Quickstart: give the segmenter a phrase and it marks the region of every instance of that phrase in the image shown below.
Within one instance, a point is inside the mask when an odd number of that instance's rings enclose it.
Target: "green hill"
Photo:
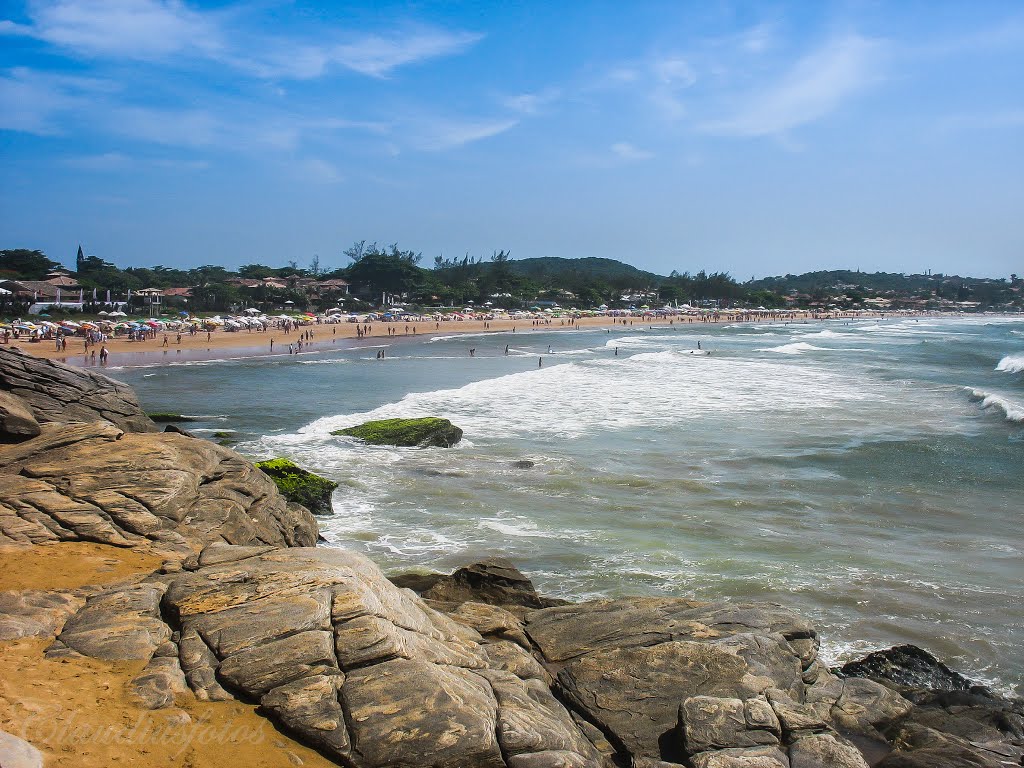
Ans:
[[[583,277],[594,280],[603,280],[613,284],[620,283],[631,286],[658,285],[665,277],[641,270],[631,265],[612,259],[592,257],[581,258],[539,257],[508,261],[508,265],[514,273],[537,281],[564,280]]]

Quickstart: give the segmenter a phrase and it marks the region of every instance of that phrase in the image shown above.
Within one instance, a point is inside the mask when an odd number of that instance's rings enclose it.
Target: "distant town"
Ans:
[[[163,313],[238,312],[244,309],[314,311],[339,308],[355,312],[396,305],[424,308],[475,306],[511,309],[550,308],[607,309],[674,306],[765,309],[997,312],[1024,311],[1024,280],[1014,273],[1004,278],[980,278],[938,274],[867,273],[845,270],[812,272],[739,282],[727,273],[699,271],[657,275],[616,260],[595,258],[569,259],[552,257],[515,260],[505,251],[495,251],[490,258],[437,259],[426,268],[419,253],[359,242],[344,252],[345,267],[324,269],[316,257],[305,268],[292,261],[281,268],[252,263],[233,271],[220,266],[208,265],[186,270],[162,266],[120,268],[79,248],[73,270],[36,249],[0,250],[0,315],[7,317],[35,314],[95,313],[107,309],[154,315]]]

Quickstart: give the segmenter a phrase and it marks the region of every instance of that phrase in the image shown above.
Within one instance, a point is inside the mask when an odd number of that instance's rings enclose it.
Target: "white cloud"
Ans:
[[[464,121],[446,120],[431,120],[423,122],[414,128],[419,137],[413,141],[418,149],[430,151],[439,151],[453,149],[474,142],[501,134],[518,125],[519,121],[514,119],[507,120],[468,120]]]
[[[779,83],[751,94],[747,102],[732,117],[704,123],[701,127],[705,132],[718,135],[746,137],[781,135],[798,126],[819,120],[840,107],[845,100],[869,86],[878,78],[878,58],[883,48],[882,43],[854,35],[832,41],[798,61]]]
[[[19,67],[5,72],[0,78],[0,128],[40,135],[59,135],[64,133],[64,124],[68,119],[68,115],[87,107],[95,94],[112,89],[111,84],[98,79],[52,74]]]
[[[537,92],[520,94],[506,98],[503,103],[505,107],[514,112],[525,115],[536,115],[546,106],[557,100],[561,96],[561,92],[553,87]]]
[[[654,153],[640,149],[629,143],[625,142],[619,142],[611,145],[611,151],[617,156],[625,160],[644,160],[654,158]]]
[[[655,60],[650,67],[658,81],[667,86],[678,88],[686,88],[694,84],[697,79],[696,74],[688,62],[680,57],[671,56],[666,58]]]
[[[28,15],[32,22],[31,27],[22,27],[19,31],[54,45],[70,49],[91,56],[113,56],[137,59],[156,59],[188,49],[196,49],[210,54],[221,47],[220,33],[215,16],[193,11],[177,0],[57,0],[53,2],[36,0],[28,5]]]
[[[403,36],[385,37],[371,36],[355,42],[337,46],[331,51],[331,59],[341,65],[357,72],[376,77],[384,77],[397,67],[439,57],[461,53],[482,39],[483,35],[463,32],[448,32],[440,30],[426,30]]]
[[[230,11],[195,10],[180,0],[31,0],[27,13],[32,24],[24,25],[8,20],[0,20],[0,34],[31,36],[79,56],[153,61],[166,60],[173,56],[188,56],[218,62],[263,78],[311,79],[325,75],[332,65],[373,77],[386,77],[396,68],[463,52],[483,38],[481,34],[424,27],[399,30],[389,35],[348,35],[347,41],[339,30],[322,30],[318,37],[329,39],[329,43],[311,42],[296,36],[257,34],[248,31],[242,17],[243,7]]]

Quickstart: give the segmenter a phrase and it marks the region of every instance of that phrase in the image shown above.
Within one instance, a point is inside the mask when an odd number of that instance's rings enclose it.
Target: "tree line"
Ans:
[[[341,253],[347,263],[334,269],[325,268],[315,256],[306,268],[292,261],[279,268],[253,262],[233,270],[215,264],[186,269],[163,266],[122,268],[79,250],[73,277],[88,293],[94,288],[123,295],[145,288],[189,287],[191,308],[221,310],[240,305],[279,305],[289,302],[297,308],[316,308],[317,294],[297,284],[343,278],[351,284],[354,295],[346,300],[356,309],[400,300],[414,305],[455,307],[490,304],[511,309],[529,307],[541,302],[584,308],[673,304],[736,306],[775,308],[793,304],[820,303],[840,298],[849,307],[869,296],[895,295],[907,298],[977,300],[989,306],[1020,300],[1022,281],[1012,274],[1010,281],[937,275],[870,274],[843,270],[767,278],[740,283],[727,272],[673,272],[666,277],[643,271],[621,261],[596,258],[567,259],[551,257],[512,260],[509,250],[495,250],[490,257],[435,257],[431,266],[424,266],[422,254],[393,244],[386,246],[359,240]],[[0,279],[39,280],[64,266],[38,250],[12,249],[0,251]],[[257,280],[274,277],[287,287],[261,284],[244,286],[229,282],[234,278]]]

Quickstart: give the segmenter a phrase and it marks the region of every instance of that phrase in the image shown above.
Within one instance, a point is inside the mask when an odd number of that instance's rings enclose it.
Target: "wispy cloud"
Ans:
[[[530,116],[537,115],[547,106],[551,104],[561,97],[561,91],[556,88],[547,88],[537,92],[524,93],[508,97],[502,101],[506,108],[515,113]]]
[[[403,36],[385,37],[371,36],[359,41],[337,46],[332,53],[335,60],[344,67],[373,77],[383,77],[398,67],[434,58],[461,53],[481,40],[483,35],[465,32],[450,32],[438,30],[426,30]]]
[[[418,123],[412,129],[417,136],[412,141],[418,149],[429,151],[440,151],[452,149],[501,134],[518,125],[519,121],[515,119],[487,119],[458,121],[449,119],[433,119]]]
[[[655,157],[652,152],[640,149],[629,143],[625,142],[619,142],[612,145],[610,149],[614,155],[622,159],[631,161],[646,160]]]
[[[0,75],[0,129],[10,130],[42,135],[59,135],[65,132],[65,119],[68,115],[90,103],[96,94],[113,90],[114,86],[110,83],[99,79],[55,74],[17,67]]]
[[[196,12],[176,0],[58,0],[51,2],[36,0],[27,6],[31,25],[18,25],[8,21],[0,31],[31,36],[56,46],[94,57],[123,57],[135,59],[156,59],[191,48],[210,55],[223,46],[217,18],[213,14]]]
[[[879,78],[879,57],[884,48],[883,43],[853,34],[832,41],[798,61],[778,83],[750,94],[746,103],[730,117],[703,123],[700,127],[706,133],[726,136],[749,137],[782,135],[796,127],[822,119],[840,107],[846,99],[863,90]]]
[[[276,79],[310,79],[325,75],[333,66],[377,78],[386,77],[398,68],[464,52],[482,39],[482,34],[420,26],[399,29],[389,34],[358,35],[331,28],[321,32],[316,43],[297,35],[250,33],[241,10],[195,10],[179,0],[35,0],[28,5],[29,25],[6,20],[0,21],[0,34],[28,36],[45,42],[77,57],[158,61],[183,56],[218,62],[257,77]]]

